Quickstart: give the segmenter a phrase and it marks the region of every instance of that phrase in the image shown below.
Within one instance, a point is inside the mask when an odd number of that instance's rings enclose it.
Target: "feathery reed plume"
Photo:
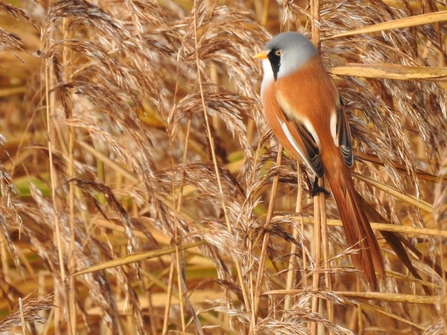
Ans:
[[[316,22],[305,1],[253,2],[167,1],[109,1],[62,0],[50,2],[0,2],[0,193],[0,253],[3,261],[0,288],[3,297],[1,331],[14,332],[16,327],[27,327],[32,333],[77,334],[109,333],[166,334],[171,331],[182,333],[217,334],[273,333],[300,334],[309,332],[309,323],[317,323],[335,335],[373,331],[439,334],[444,325],[432,317],[443,310],[436,305],[443,296],[445,244],[445,147],[447,143],[447,95],[443,80],[423,77],[421,71],[445,66],[445,33],[442,22],[407,23],[403,28],[346,36],[335,35],[421,14],[442,15],[443,2],[393,2],[320,1],[320,21]],[[409,274],[387,243],[379,238],[388,275],[379,292],[370,293],[347,257],[357,252],[356,246],[347,246],[334,202],[329,196],[326,212],[329,225],[327,265],[312,256],[314,203],[308,192],[313,176],[307,167],[285,155],[280,166],[275,166],[279,151],[265,121],[259,98],[260,66],[252,58],[279,29],[306,32],[312,20],[320,30],[322,55],[340,90],[355,141],[356,189],[389,225],[373,225],[374,230],[395,230],[411,241],[403,242],[419,278]],[[330,285],[311,286],[312,275],[330,277]],[[104,264],[110,267],[78,276],[78,272]],[[326,307],[311,311],[314,298],[322,299]],[[270,222],[266,221],[271,196],[274,206]],[[271,191],[276,179],[280,183],[276,195]],[[266,269],[257,275],[266,254]],[[270,236],[263,255],[261,242]],[[36,325],[47,321],[49,331]],[[13,309],[23,299],[22,310]]]

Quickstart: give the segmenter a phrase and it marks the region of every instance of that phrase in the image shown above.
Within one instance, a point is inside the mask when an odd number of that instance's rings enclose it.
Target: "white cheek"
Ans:
[[[274,81],[274,77],[271,65],[269,60],[267,59],[263,59],[262,63],[263,67],[263,72],[264,74],[261,86],[261,96],[263,96],[263,93],[268,86]]]

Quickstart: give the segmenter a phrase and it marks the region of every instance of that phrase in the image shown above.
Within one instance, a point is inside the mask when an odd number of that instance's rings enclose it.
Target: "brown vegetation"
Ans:
[[[447,93],[445,89],[445,1],[313,1],[311,8],[306,1],[181,1],[106,1],[63,0],[0,2],[0,144],[2,149],[0,171],[0,252],[1,258],[0,295],[0,332],[30,334],[249,334],[305,334],[318,331],[336,334],[446,334],[445,258],[446,250]],[[357,246],[347,246],[333,199],[312,198],[308,191],[313,177],[307,168],[279,153],[263,117],[259,96],[261,65],[251,58],[274,33],[297,29],[321,41],[321,52],[340,89],[356,144],[356,188],[372,207],[373,230],[400,232],[407,239],[407,250],[419,279],[414,277],[378,232],[388,277],[372,293],[361,274],[353,268],[349,256]]]

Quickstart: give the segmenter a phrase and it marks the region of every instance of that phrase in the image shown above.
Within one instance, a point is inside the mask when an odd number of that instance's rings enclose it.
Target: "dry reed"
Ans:
[[[444,1],[313,1],[319,8],[320,18],[316,21],[307,1],[175,1],[107,1],[63,0],[57,1],[0,3],[0,69],[1,153],[0,180],[1,332],[31,334],[174,334],[304,334],[320,332],[336,334],[445,334],[445,273],[447,97],[443,75],[446,55],[444,17],[432,18],[447,6]],[[272,35],[282,30],[301,30],[310,36],[311,26],[322,39],[321,52],[340,89],[356,143],[356,172],[365,178],[355,180],[357,189],[374,209],[378,223],[388,223],[403,236],[414,270],[408,269],[378,232],[388,274],[378,292],[371,292],[360,273],[352,267],[349,255],[356,252],[355,246],[346,246],[334,202],[329,196],[323,208],[307,193],[313,177],[308,169],[284,155],[278,167],[278,149],[263,118],[259,95],[261,66],[251,58]],[[327,249],[323,250],[323,262],[315,258],[314,249],[322,247],[311,229],[316,214],[328,217]],[[362,27],[378,28],[371,33],[354,33]],[[390,30],[394,21],[402,28]],[[352,31],[350,36],[335,36]]]

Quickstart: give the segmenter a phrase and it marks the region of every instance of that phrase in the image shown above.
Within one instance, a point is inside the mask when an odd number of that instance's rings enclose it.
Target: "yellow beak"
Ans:
[[[253,58],[258,59],[267,59],[268,57],[268,53],[265,51],[263,51],[253,56]]]

